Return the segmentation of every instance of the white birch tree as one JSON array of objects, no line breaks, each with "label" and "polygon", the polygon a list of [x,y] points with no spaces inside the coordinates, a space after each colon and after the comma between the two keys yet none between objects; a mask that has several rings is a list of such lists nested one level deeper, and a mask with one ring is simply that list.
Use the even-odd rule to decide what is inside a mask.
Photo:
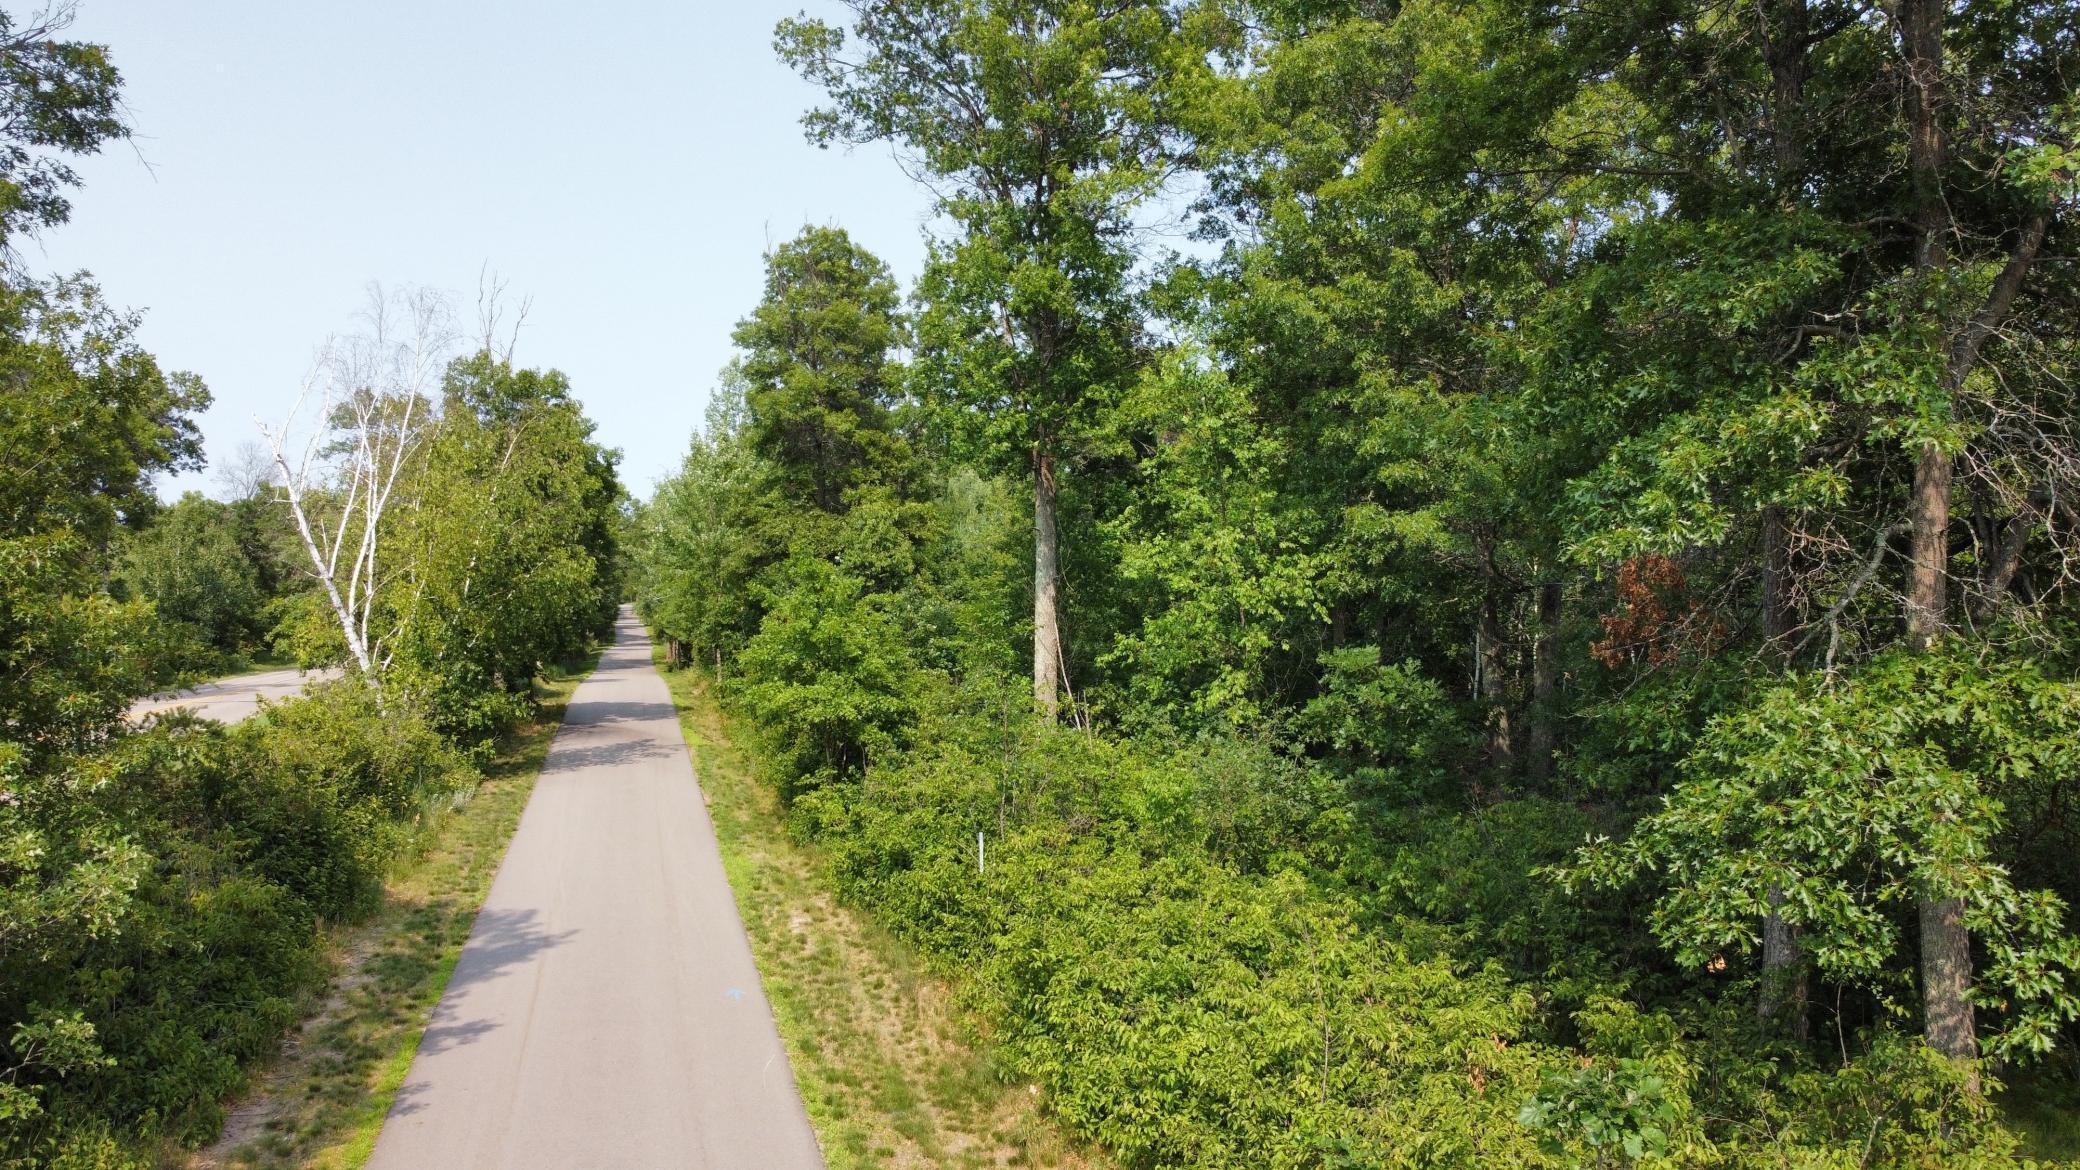
[{"label": "white birch tree", "polygon": [[[396,631],[380,625],[387,610],[377,603],[386,579],[380,557],[384,516],[401,503],[399,490],[434,421],[432,395],[457,340],[452,308],[441,294],[421,287],[390,291],[372,285],[361,333],[329,340],[317,353],[288,416],[277,426],[255,419],[272,456],[281,500],[291,509],[312,573],[322,587],[357,670],[379,688]],[[309,428],[297,441],[299,424]]]}]

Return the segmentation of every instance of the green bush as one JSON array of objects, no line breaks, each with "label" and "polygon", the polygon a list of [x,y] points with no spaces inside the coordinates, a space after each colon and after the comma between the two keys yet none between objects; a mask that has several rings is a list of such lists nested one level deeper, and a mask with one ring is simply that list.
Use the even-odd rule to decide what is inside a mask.
[{"label": "green bush", "polygon": [[1653,944],[1630,924],[1643,909],[1620,898],[1584,903],[1535,872],[1570,851],[1594,822],[1572,804],[1525,798],[1466,813],[1408,805],[1390,822],[1343,777],[1234,737],[1131,741],[1033,725],[1019,710],[928,716],[913,731],[916,748],[883,757],[856,779],[795,793],[791,823],[822,846],[837,890],[922,949],[987,1022],[1006,1074],[1043,1089],[1052,1113],[1130,1166],[1254,1167],[1663,1166],[1671,1167],[2014,1166],[2012,1141],[1946,1062],[1889,1028],[1842,1040],[1849,1057],[1832,1061],[1762,1037],[1744,993],[1714,1005],[1707,988],[1640,985],[1680,1012],[1644,1011],[1614,998]]},{"label": "green bush", "polygon": [[1195,741],[1158,752],[1080,733],[969,721],[920,734],[932,746],[869,772],[860,784],[825,787],[798,800],[795,818],[826,845],[841,892],[872,909],[949,971],[963,974],[969,997],[993,1022],[1011,1072],[1044,1088],[1055,1113],[1133,1166],[1245,1166],[1541,1164],[1534,1137],[1515,1117],[1549,1055],[1521,1038],[1535,1004],[1493,972],[1414,954],[1359,924],[1360,907],[1310,875],[1350,830],[1334,784],[1261,748],[1224,740]]},{"label": "green bush", "polygon": [[1447,794],[1474,755],[1475,738],[1463,709],[1416,662],[1380,663],[1376,647],[1360,647],[1323,653],[1321,692],[1297,714],[1293,729],[1304,741],[1327,750],[1354,769],[1356,781],[1370,798],[1395,801],[1434,800]]},{"label": "green bush", "polygon": [[302,897],[321,917],[336,918],[362,911],[379,890],[385,867],[410,826],[430,804],[473,785],[476,777],[467,760],[418,715],[382,705],[373,691],[348,679],[314,688],[307,697],[270,707],[265,717],[241,726],[232,734],[244,751],[248,783],[229,797],[240,802],[236,819],[248,828],[242,849],[253,868]]},{"label": "green bush", "polygon": [[352,682],[328,685],[231,730],[182,715],[118,736],[95,752],[6,776],[15,801],[1,810],[0,1017],[8,1026],[0,1070],[12,1070],[0,1108],[0,1165],[119,1165],[128,1135],[193,1144],[210,1139],[222,1124],[221,1101],[242,1087],[247,1066],[273,1049],[326,975],[317,923],[366,909],[409,823],[432,802],[474,781],[466,761],[411,711],[378,706],[374,694]]},{"label": "green bush", "polygon": [[176,503],[158,513],[144,530],[127,535],[122,543],[115,584],[132,595],[152,602],[162,619],[192,630],[199,641],[223,659],[254,643],[263,629],[262,611],[266,601],[255,565],[238,541],[238,520],[234,506],[207,499],[197,492],[188,492]]},{"label": "green bush", "polygon": [[791,789],[809,788],[825,780],[858,775],[873,757],[898,745],[898,734],[915,718],[913,666],[885,595],[868,596],[860,580],[822,561],[802,557],[789,565],[758,633],[738,658],[745,686],[740,699],[759,727],[769,757],[783,769]]}]

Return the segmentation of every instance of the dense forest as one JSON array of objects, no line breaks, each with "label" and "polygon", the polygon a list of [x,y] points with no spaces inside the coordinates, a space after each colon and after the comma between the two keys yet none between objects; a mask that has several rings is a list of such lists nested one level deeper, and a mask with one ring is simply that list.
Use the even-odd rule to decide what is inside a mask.
[{"label": "dense forest", "polygon": [[[227,503],[192,493],[165,505],[153,479],[202,465],[197,419],[211,398],[200,378],[163,369],[87,274],[42,279],[28,271],[20,246],[68,218],[76,176],[65,160],[129,135],[119,75],[103,46],[66,39],[63,7],[45,20],[0,21],[0,479],[0,1166],[110,1169],[165,1164],[159,1155],[211,1138],[252,1063],[272,1053],[331,973],[324,928],[368,913],[389,867],[442,810],[468,798],[489,744],[532,711],[539,669],[584,650],[611,621],[621,595],[617,549],[623,502],[612,453],[599,447],[562,374],[519,368],[488,329],[477,346],[459,339],[444,300],[425,293],[377,294],[362,331],[326,350],[306,386],[303,427],[226,470]],[[353,666],[347,675],[231,728],[182,713],[135,720],[131,705],[148,693],[259,659]]]},{"label": "dense forest", "polygon": [[1529,0],[848,0],[848,21],[782,21],[778,54],[827,96],[803,121],[819,145],[887,144],[937,199],[927,263],[911,289],[834,225],[771,248],[765,285],[684,466],[636,511],[632,587],[674,660],[710,670],[833,883],[953,979],[1010,1077],[1037,1085],[1053,1115],[1130,1166],[2014,1166],[2028,1152],[2030,1108],[2070,1111],[2080,1002],[2076,508],[2075,345],[2080,323],[2080,11],[2059,0],[1663,0],[1602,6]]}]

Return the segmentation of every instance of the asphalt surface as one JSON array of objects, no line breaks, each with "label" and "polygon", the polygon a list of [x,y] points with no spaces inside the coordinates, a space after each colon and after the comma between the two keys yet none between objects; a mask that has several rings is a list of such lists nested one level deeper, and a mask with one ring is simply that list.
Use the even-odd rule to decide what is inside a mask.
[{"label": "asphalt surface", "polygon": [[309,682],[340,677],[337,669],[308,672],[285,669],[230,677],[174,693],[154,695],[134,705],[130,712],[132,719],[179,709],[189,710],[200,716],[226,723],[237,723],[255,714],[262,699],[277,702],[299,696]]},{"label": "asphalt surface", "polygon": [[790,1170],[823,1166],[738,916],[677,719],[640,624],[624,608],[614,646],[576,692],[503,862],[367,1164],[370,1170],[690,1168]]}]

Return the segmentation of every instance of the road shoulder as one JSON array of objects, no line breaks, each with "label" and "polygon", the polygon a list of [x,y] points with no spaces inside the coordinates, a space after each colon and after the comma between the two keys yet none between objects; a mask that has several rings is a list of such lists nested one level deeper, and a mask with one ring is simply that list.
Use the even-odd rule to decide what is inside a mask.
[{"label": "road shoulder", "polygon": [[233,1107],[219,1141],[188,1159],[189,1170],[216,1168],[351,1170],[364,1164],[512,837],[571,697],[589,671],[551,680],[537,720],[514,733],[485,771],[485,779],[469,801],[427,828],[418,850],[387,883],[383,905],[369,921],[337,930],[331,941],[338,969],[324,1001],[289,1039],[280,1058],[259,1075],[251,1092]]}]

